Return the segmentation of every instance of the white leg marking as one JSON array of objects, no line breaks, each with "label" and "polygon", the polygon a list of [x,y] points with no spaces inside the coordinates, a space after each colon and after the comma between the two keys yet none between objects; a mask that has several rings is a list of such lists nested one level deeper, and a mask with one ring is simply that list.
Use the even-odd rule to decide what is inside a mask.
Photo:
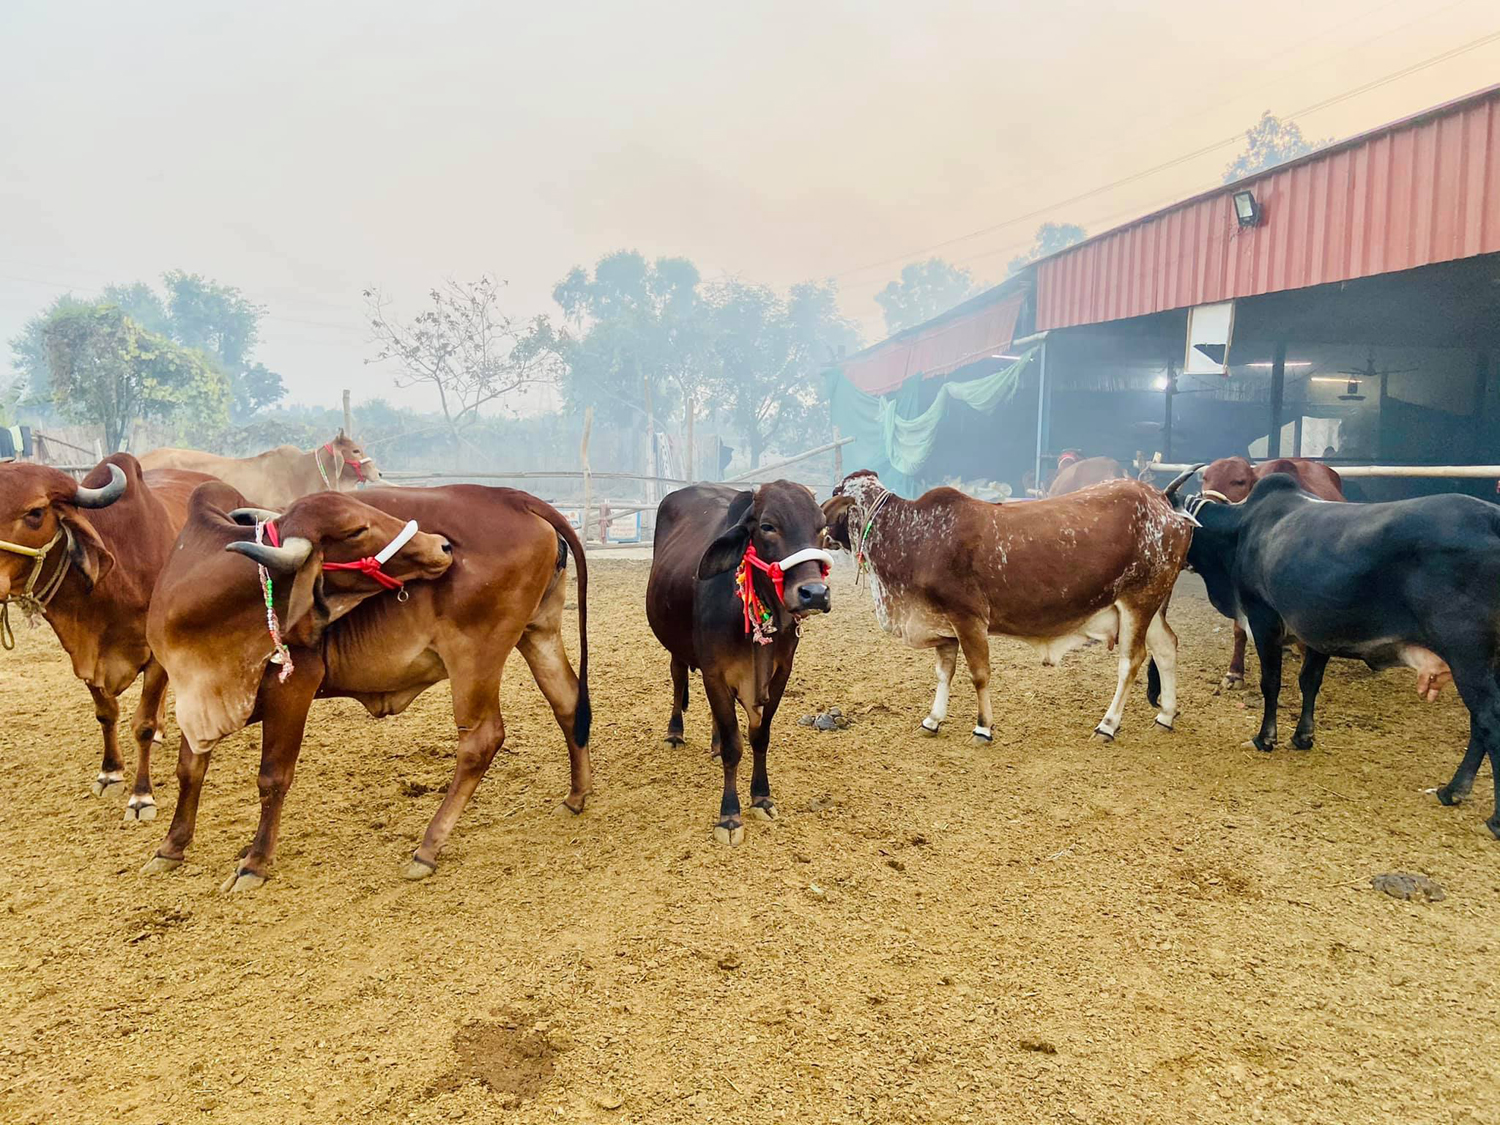
[{"label": "white leg marking", "polygon": [[1177,714],[1177,689],[1175,667],[1177,640],[1159,611],[1153,618],[1147,630],[1146,643],[1151,656],[1157,667],[1160,678],[1160,712],[1156,718],[1157,724],[1169,731],[1173,728]]},{"label": "white leg marking", "polygon": [[1117,689],[1107,712],[1096,728],[1097,733],[1112,738],[1120,726],[1132,671],[1132,651],[1136,642],[1138,625],[1131,611],[1123,605],[1117,605],[1119,616],[1118,653],[1119,651]]},{"label": "white leg marking", "polygon": [[923,728],[933,733],[937,733],[941,723],[947,719],[952,677],[956,669],[957,644],[950,643],[938,647],[936,651],[936,662],[937,684],[934,700],[929,716],[922,721]]}]

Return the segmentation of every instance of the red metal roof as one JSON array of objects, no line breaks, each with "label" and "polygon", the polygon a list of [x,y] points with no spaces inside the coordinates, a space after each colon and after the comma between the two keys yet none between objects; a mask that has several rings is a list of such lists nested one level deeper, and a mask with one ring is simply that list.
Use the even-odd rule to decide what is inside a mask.
[{"label": "red metal roof", "polygon": [[1017,285],[1008,284],[986,293],[933,320],[903,332],[846,359],[841,367],[845,377],[856,387],[869,394],[886,394],[894,391],[911,376],[920,372],[926,379],[945,375],[971,362],[1003,350],[1011,343],[1025,294]]},{"label": "red metal roof", "polygon": [[[1076,245],[1037,263],[1037,330],[1095,323],[1206,303],[1393,272],[1444,261],[1500,251],[1500,89],[1498,85],[1334,145],[1264,173],[1193,198]],[[1264,209],[1261,226],[1241,230],[1234,217],[1231,194],[1249,187]]]}]

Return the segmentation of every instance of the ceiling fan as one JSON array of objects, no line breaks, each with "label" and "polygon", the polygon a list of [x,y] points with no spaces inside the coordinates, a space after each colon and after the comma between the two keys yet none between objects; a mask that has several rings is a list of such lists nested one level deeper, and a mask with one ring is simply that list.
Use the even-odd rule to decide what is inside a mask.
[{"label": "ceiling fan", "polygon": [[1361,392],[1361,380],[1365,379],[1373,381],[1383,376],[1408,373],[1418,370],[1418,368],[1396,369],[1381,371],[1376,370],[1373,347],[1368,354],[1367,363],[1363,369],[1345,370],[1339,373],[1348,377],[1345,393],[1338,395],[1339,401],[1360,402],[1365,400],[1367,396]]}]

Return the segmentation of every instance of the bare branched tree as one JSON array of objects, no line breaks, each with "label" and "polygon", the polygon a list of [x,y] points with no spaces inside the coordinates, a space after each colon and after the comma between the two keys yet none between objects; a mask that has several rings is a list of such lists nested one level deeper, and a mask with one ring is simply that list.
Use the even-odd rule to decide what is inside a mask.
[{"label": "bare branched tree", "polygon": [[481,409],[492,404],[515,405],[505,400],[528,386],[556,383],[561,373],[560,341],[544,314],[527,321],[517,321],[500,310],[499,295],[505,284],[485,275],[473,282],[449,281],[428,293],[431,305],[406,322],[391,314],[390,303],[377,287],[363,291],[376,354],[367,363],[394,362],[400,367],[394,381],[401,389],[426,384],[436,391],[457,466],[460,461],[464,429],[479,420]]}]

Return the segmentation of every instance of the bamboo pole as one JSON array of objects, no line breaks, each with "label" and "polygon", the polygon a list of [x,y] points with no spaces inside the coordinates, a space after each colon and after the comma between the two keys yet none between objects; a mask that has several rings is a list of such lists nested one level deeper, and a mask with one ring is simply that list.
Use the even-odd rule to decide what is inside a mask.
[{"label": "bamboo pole", "polygon": [[851,436],[817,447],[786,459],[726,478],[723,483],[732,483],[762,476],[768,473],[802,461],[812,457],[838,449],[854,440]]},{"label": "bamboo pole", "polygon": [[591,404],[585,411],[580,451],[583,485],[583,499],[581,519],[581,540],[586,548],[589,541],[589,521],[591,498],[591,480],[588,456],[588,451],[593,415],[593,408]]}]

